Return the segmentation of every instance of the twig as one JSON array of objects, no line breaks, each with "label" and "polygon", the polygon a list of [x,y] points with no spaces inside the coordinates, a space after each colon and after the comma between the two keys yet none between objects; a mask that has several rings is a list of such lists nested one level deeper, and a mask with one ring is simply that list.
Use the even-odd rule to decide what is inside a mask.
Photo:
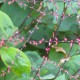
[{"label": "twig", "polygon": [[67,56],[64,63],[62,65],[56,75],[54,79],[56,79],[59,73],[61,68],[63,68],[64,64],[67,62],[66,59],[68,58],[73,47],[73,44],[69,51]]},{"label": "twig", "polygon": [[22,23],[19,27],[19,29],[23,26],[26,20],[30,18],[30,15],[26,16],[26,17]]},{"label": "twig", "polygon": [[[76,75],[76,73],[80,71],[80,69],[78,69],[72,76]],[[70,79],[71,78],[67,79],[70,80]]]}]

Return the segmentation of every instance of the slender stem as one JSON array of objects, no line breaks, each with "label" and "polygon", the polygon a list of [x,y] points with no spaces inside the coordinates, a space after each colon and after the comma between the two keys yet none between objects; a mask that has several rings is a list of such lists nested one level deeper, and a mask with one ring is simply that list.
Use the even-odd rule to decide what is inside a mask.
[{"label": "slender stem", "polygon": [[[60,68],[56,75],[54,79],[56,79],[59,73],[61,68],[63,68],[64,64],[68,61],[65,60],[65,61]],[[69,51],[67,56],[66,59],[68,58],[73,47],[73,44]]]},{"label": "slender stem", "polygon": [[[72,76],[76,75],[76,73],[80,71],[80,69],[78,69]],[[70,79],[71,78],[67,79],[70,80]]]},{"label": "slender stem", "polygon": [[22,23],[19,27],[19,29],[23,26],[26,20],[30,18],[30,15],[26,16],[26,17],[23,21]]},{"label": "slender stem", "polygon": [[78,72],[80,71],[80,69],[79,69],[71,76],[73,76]]},{"label": "slender stem", "polygon": [[[54,38],[51,40],[55,41],[54,40],[57,35],[58,30],[61,23],[61,19],[57,27],[57,28],[54,33]],[[42,63],[37,71],[33,79],[34,80],[35,79],[37,74],[39,73],[39,69],[41,69],[42,65],[44,64],[45,58],[44,59],[42,62]],[[57,78],[57,76],[60,71],[60,68],[56,76]],[[48,56],[49,51],[46,55],[47,58]],[[50,47],[48,43],[48,47],[51,48],[51,45]],[[61,66],[63,67],[65,63]],[[48,42],[49,44],[49,41]]]},{"label": "slender stem", "polygon": [[[60,68],[56,75],[54,79],[56,79],[59,73],[61,68],[63,68],[63,67],[66,62],[66,59],[65,61]],[[64,15],[67,9],[67,7],[65,7],[65,1],[64,3],[64,8],[62,14],[64,13]],[[57,33],[60,25],[61,23],[61,18],[60,21],[58,25],[58,27],[55,33]],[[70,52],[73,46],[70,48],[69,54],[68,52],[69,55],[70,53]],[[68,57],[70,55],[66,56]],[[57,37],[57,34],[56,35]]]},{"label": "slender stem", "polygon": [[4,80],[6,80],[6,75],[5,73]]},{"label": "slender stem", "polygon": [[33,80],[37,77],[36,76],[39,72],[39,71],[43,65],[45,61],[45,58],[44,58],[39,68],[36,73],[36,74],[33,79]]}]

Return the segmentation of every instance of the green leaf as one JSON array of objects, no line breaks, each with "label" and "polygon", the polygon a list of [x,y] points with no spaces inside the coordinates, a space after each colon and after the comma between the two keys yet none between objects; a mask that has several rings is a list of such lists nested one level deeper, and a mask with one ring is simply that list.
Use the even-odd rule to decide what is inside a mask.
[{"label": "green leaf", "polygon": [[[53,9],[54,12],[56,12],[56,8],[53,2],[48,2],[48,0],[44,0],[44,7],[48,7],[49,10]],[[58,15],[61,15],[63,11],[64,7],[64,2],[56,2],[57,8],[58,6],[58,12],[57,10]]]},{"label": "green leaf", "polygon": [[[57,11],[58,15],[61,15],[63,11],[64,7],[64,2],[56,2],[56,4],[58,7],[58,13]],[[56,7],[54,5],[55,10],[54,8],[54,12],[56,12]]]},{"label": "green leaf", "polygon": [[3,3],[4,1],[5,0],[0,0],[0,3]]},{"label": "green leaf", "polygon": [[[6,80],[17,80],[18,76],[16,76],[11,70],[10,73],[5,74],[8,76],[6,76]],[[3,78],[3,80],[4,80],[4,79]]]},{"label": "green leaf", "polygon": [[44,80],[47,79],[45,80],[49,79],[53,79],[55,76],[52,74],[48,74],[48,75],[41,77],[40,78],[40,79]]},{"label": "green leaf", "polygon": [[29,76],[25,75],[27,76],[24,76],[20,78],[16,79],[19,80],[31,80]]},{"label": "green leaf", "polygon": [[[40,77],[41,75],[40,79],[45,79],[45,80],[49,79],[53,79],[59,70],[59,68],[55,65],[53,61],[50,61],[53,63],[51,63],[47,61],[46,60],[46,64],[44,64],[44,65],[40,70]],[[61,75],[61,72],[58,74]]]},{"label": "green leaf", "polygon": [[[64,50],[66,54],[65,55],[63,51],[61,51],[57,52],[56,49],[52,48],[49,53],[49,59],[53,60],[54,61],[59,62],[61,58],[62,59],[65,58],[68,53],[70,49],[70,44],[68,43],[60,43],[59,42],[58,47],[64,48],[62,49]],[[70,53],[70,56],[75,55],[73,54],[77,54],[76,53],[79,49],[79,45],[78,44],[74,44],[74,45]]]},{"label": "green leaf", "polygon": [[[44,7],[48,7],[49,10],[52,10],[55,14],[55,11],[58,17],[58,20],[62,14],[64,7],[64,2],[59,2],[57,1],[56,3],[56,0],[54,5],[54,3],[54,2],[49,2],[48,0],[44,0],[44,5],[43,3]],[[57,20],[55,15],[54,14],[53,23],[56,24],[57,24]],[[58,10],[56,10],[56,7],[57,5]],[[55,3],[56,5],[55,7]]]},{"label": "green leaf", "polygon": [[15,1],[13,4],[9,5],[6,3],[5,2],[1,8],[1,10],[5,12],[7,15],[8,13],[8,15],[11,19],[15,26],[19,27],[22,23],[26,17],[26,15],[27,17],[30,11],[30,9],[28,7],[27,10],[25,10],[19,7]]},{"label": "green leaf", "polygon": [[35,67],[33,68],[38,68],[40,65],[43,59],[38,55],[38,52],[34,51],[26,51],[25,53],[28,57],[29,58],[32,65],[33,66]]},{"label": "green leaf", "polygon": [[[77,1],[70,1],[68,8],[67,6],[66,14],[76,14],[76,13],[78,9],[79,8],[78,3]],[[69,3],[66,3],[66,7],[67,5]],[[71,4],[71,5],[70,6],[70,4]]]},{"label": "green leaf", "polygon": [[1,11],[0,12],[0,39],[5,38],[3,39],[8,39],[8,37],[12,36],[12,35],[15,31],[16,29],[13,24],[9,16],[5,13]]},{"label": "green leaf", "polygon": [[45,25],[46,23],[47,28],[54,30],[54,23],[53,22],[54,16],[46,13],[46,16],[43,16],[42,20],[41,18],[41,23],[42,21]]},{"label": "green leaf", "polygon": [[[55,78],[54,77],[57,73],[59,69],[57,66],[47,61],[46,60],[46,65],[45,63],[43,67],[42,65],[42,68],[40,70],[40,77],[41,75],[40,79],[48,79],[46,78],[51,79]],[[31,62],[32,66],[33,69],[32,69],[31,76],[34,76],[32,73],[36,72],[36,71],[40,66],[42,64],[43,58],[42,58],[38,55],[39,53],[35,51],[28,51],[24,53],[29,57],[29,58]],[[56,70],[55,71],[55,69],[56,69]],[[60,74],[61,74],[61,73],[60,72]]]},{"label": "green leaf", "polygon": [[76,15],[72,16],[66,18],[62,20],[59,28],[58,31],[66,31],[71,30],[69,29],[73,26],[74,28],[74,25],[78,25],[77,21],[76,20]]},{"label": "green leaf", "polygon": [[42,62],[43,59],[39,56],[37,51],[26,51],[25,53],[28,57],[30,60],[32,69],[31,72],[31,77],[34,77],[34,74],[32,73],[36,73],[36,71],[40,66]]},{"label": "green leaf", "polygon": [[64,69],[67,69],[70,74],[74,74],[74,72],[76,72],[80,67],[80,55],[75,55],[71,57],[70,58],[66,63],[65,62]]},{"label": "green leaf", "polygon": [[[16,74],[21,76],[21,75],[25,74],[29,75],[30,73],[31,67],[29,59],[27,57],[23,52],[16,48],[12,47],[9,48],[3,47],[0,49],[1,57],[1,58],[4,63],[7,67],[10,66],[11,66],[13,72]],[[14,62],[14,64],[11,63]]]},{"label": "green leaf", "polygon": [[65,75],[66,74],[64,74],[60,76],[55,79],[56,80],[66,80]]},{"label": "green leaf", "polygon": [[80,65],[80,55],[76,55],[72,57],[71,56],[71,61],[72,61],[78,65]]},{"label": "green leaf", "polygon": [[64,52],[56,52],[56,50],[52,48],[49,53],[49,59],[57,62],[57,64],[60,60],[61,59],[65,57],[66,56],[62,53]]},{"label": "green leaf", "polygon": [[[67,55],[70,49],[70,43],[59,43],[58,46],[63,48],[66,52]],[[74,43],[74,45],[70,53],[70,56],[77,54],[76,53],[79,49],[79,45]]]}]

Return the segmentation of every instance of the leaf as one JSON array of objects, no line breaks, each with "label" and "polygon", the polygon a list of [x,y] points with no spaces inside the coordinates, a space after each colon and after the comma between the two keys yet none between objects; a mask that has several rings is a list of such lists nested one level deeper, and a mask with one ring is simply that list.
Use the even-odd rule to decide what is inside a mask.
[{"label": "leaf", "polygon": [[[59,47],[63,48],[62,49],[62,51],[56,52],[56,49],[55,48],[51,48],[50,52],[49,53],[49,59],[53,60],[54,61],[58,62],[62,59],[63,59],[67,56],[68,52],[70,49],[70,44],[68,43],[59,43],[58,46]],[[76,53],[79,49],[79,45],[78,44],[74,44],[74,45],[70,53],[70,56],[77,54]],[[65,52],[67,53],[64,53]]]},{"label": "leaf", "polygon": [[56,50],[52,48],[49,53],[49,59],[56,62],[57,64],[60,60],[61,59],[62,59],[66,56],[61,52],[56,52]]},{"label": "leaf", "polygon": [[[78,3],[77,1],[70,1],[69,6],[70,7],[67,7],[66,13],[69,14],[76,14],[76,13],[78,9],[79,8]],[[69,3],[66,3],[66,7],[67,5]],[[70,6],[70,4],[71,4],[71,5]]]},{"label": "leaf", "polygon": [[8,39],[8,37],[12,36],[12,35],[15,31],[16,29],[13,24],[9,16],[5,13],[1,11],[0,12],[0,39],[5,38],[3,39]]},{"label": "leaf", "polygon": [[66,31],[71,30],[69,29],[73,26],[74,28],[74,25],[78,25],[77,21],[76,20],[76,15],[72,16],[66,18],[62,20],[59,28],[58,31]]},{"label": "leaf", "polygon": [[32,65],[35,69],[39,67],[42,62],[43,59],[38,55],[38,52],[34,51],[26,51],[25,53],[28,57],[29,58]]},{"label": "leaf", "polygon": [[[63,11],[64,7],[64,2],[56,2],[56,4],[58,7],[58,13],[57,11],[58,15],[61,15]],[[53,7],[55,12],[56,12],[56,7],[55,6]]]},{"label": "leaf", "polygon": [[[44,0],[44,7],[48,7],[49,10],[53,9],[54,12],[56,12],[56,8],[54,4],[55,3],[49,2],[47,1],[49,0]],[[64,2],[55,2],[58,8],[58,12],[57,10],[58,15],[61,15],[63,11],[64,7]]]},{"label": "leaf", "polygon": [[[20,50],[13,47],[5,48],[7,47],[3,47],[1,49],[0,48],[1,58],[4,63],[7,67],[10,66],[11,66],[12,71],[17,75],[23,76],[21,75],[25,74],[29,75],[31,70],[31,67],[30,62],[26,55],[21,51]],[[14,64],[11,63],[14,62]]]},{"label": "leaf", "polygon": [[[40,79],[48,79],[46,78],[50,79],[53,79],[54,77],[57,73],[59,69],[56,65],[51,63],[47,61],[46,60],[46,65],[45,63],[43,67],[42,65],[42,68],[40,70],[40,77],[41,75]],[[34,76],[33,73],[36,72],[36,71],[40,66],[43,60],[44,59],[40,57],[38,52],[34,51],[28,51],[24,53],[29,57],[29,58],[31,62],[32,66],[31,76]],[[55,69],[56,69],[56,70],[55,71]],[[60,72],[60,74],[61,74],[61,73]]]},{"label": "leaf", "polygon": [[67,69],[70,74],[74,74],[74,72],[76,72],[80,67],[80,55],[75,55],[71,57],[70,58],[66,63],[65,62],[64,69]]},{"label": "leaf", "polygon": [[[50,61],[53,63],[51,63],[47,61],[46,60],[46,64],[44,64],[44,65],[40,70],[40,74],[41,78],[39,79],[45,79],[45,80],[49,79],[53,79],[56,75],[59,69],[57,65],[54,64],[54,61]],[[61,72],[58,74],[61,75]]]},{"label": "leaf", "polygon": [[[55,24],[57,24],[57,18],[56,18],[58,15],[58,20],[62,14],[64,7],[64,2],[59,2],[61,1],[57,2],[59,1],[56,2],[56,0],[54,4],[54,2],[49,2],[48,0],[44,0],[44,4],[43,2],[44,7],[48,7],[48,9],[54,11],[52,12],[57,13],[56,14],[57,16],[54,15],[53,22]],[[56,7],[57,6],[58,9],[57,12],[56,11]],[[55,7],[55,3],[56,5],[56,6]]]},{"label": "leaf", "polygon": [[[6,80],[17,80],[18,76],[16,76],[11,70],[10,73],[5,74],[8,76],[6,76]],[[3,78],[2,80],[4,80]]]},{"label": "leaf", "polygon": [[[67,55],[70,49],[70,43],[59,43],[58,46],[63,48],[66,52]],[[77,54],[76,53],[79,49],[79,45],[74,43],[74,45],[70,53],[70,56]]]},{"label": "leaf", "polygon": [[[22,23],[26,17],[26,15],[27,17],[30,11],[30,9],[28,7],[27,10],[25,10],[19,7],[15,1],[13,4],[9,5],[6,3],[5,2],[1,8],[1,10],[5,12],[7,15],[8,13],[8,15],[11,19],[15,26],[19,27]],[[16,12],[16,13],[15,14],[15,12]]]},{"label": "leaf", "polygon": [[76,55],[72,57],[71,56],[71,61],[72,61],[78,65],[80,65],[80,55]]},{"label": "leaf", "polygon": [[64,74],[60,76],[55,79],[56,80],[66,80],[65,75],[66,74]]},{"label": "leaf", "polygon": [[0,3],[4,2],[4,0],[0,0]]},{"label": "leaf", "polygon": [[41,79],[45,79],[43,80],[48,79],[53,79],[55,76],[52,74],[48,74],[48,75],[41,77],[39,78]]},{"label": "leaf", "polygon": [[61,47],[56,47],[56,52],[59,52],[60,51],[64,53],[65,55],[66,53],[66,51]]},{"label": "leaf", "polygon": [[55,46],[57,45],[53,45],[50,47],[55,48],[56,52],[62,52],[65,56],[66,58],[66,51],[61,47]]},{"label": "leaf", "polygon": [[41,22],[44,22],[42,23],[46,24],[47,28],[54,30],[54,23],[53,22],[54,16],[46,13],[46,15],[42,17]]},{"label": "leaf", "polygon": [[27,76],[24,76],[20,78],[16,79],[19,80],[31,80],[29,76],[25,75]]}]

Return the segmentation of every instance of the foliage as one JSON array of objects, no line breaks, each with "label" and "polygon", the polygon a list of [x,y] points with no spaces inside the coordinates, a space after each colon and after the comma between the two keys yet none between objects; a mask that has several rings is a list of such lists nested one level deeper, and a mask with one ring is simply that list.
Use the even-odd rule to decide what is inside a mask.
[{"label": "foliage", "polygon": [[59,1],[61,0],[29,0],[0,0],[0,80],[79,80],[80,78],[80,53],[80,1],[72,0],[71,1],[67,0]]}]

